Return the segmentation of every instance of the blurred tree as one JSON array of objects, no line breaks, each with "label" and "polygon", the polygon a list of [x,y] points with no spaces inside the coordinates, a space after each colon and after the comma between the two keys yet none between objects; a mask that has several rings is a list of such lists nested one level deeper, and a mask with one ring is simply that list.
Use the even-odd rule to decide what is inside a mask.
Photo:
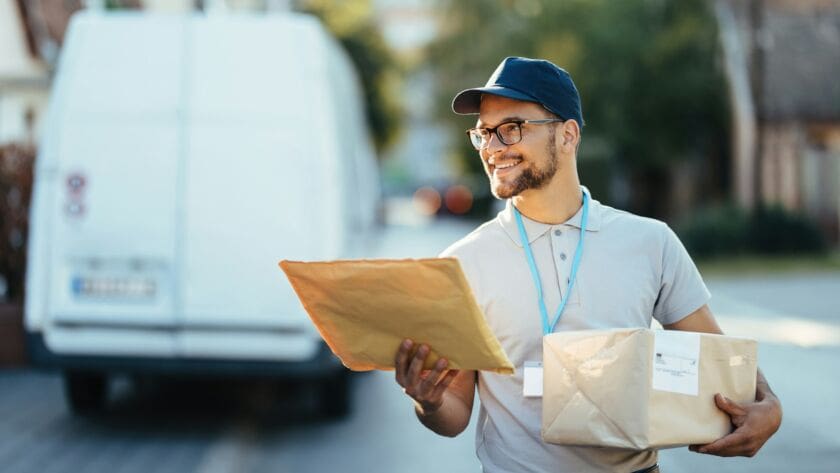
[{"label": "blurred tree", "polygon": [[338,39],[346,50],[357,69],[365,97],[367,116],[375,144],[380,151],[393,144],[400,131],[402,123],[402,110],[397,96],[402,82],[403,71],[395,55],[385,41],[374,16],[370,0],[300,0],[299,10],[316,15]]},{"label": "blurred tree", "polygon": [[104,3],[105,8],[110,10],[129,9],[140,9],[142,6],[140,0],[105,0]]},{"label": "blurred tree", "polygon": [[[713,170],[726,169],[727,131],[727,104],[722,69],[719,63],[717,28],[708,2],[704,0],[568,0],[561,2],[545,0],[443,0],[442,35],[429,49],[430,60],[438,66],[439,110],[441,117],[454,123],[453,129],[459,133],[474,122],[474,118],[454,117],[447,104],[459,89],[483,84],[503,57],[514,55],[545,58],[567,69],[573,76],[581,94],[585,121],[580,162],[595,153],[606,154],[613,168],[621,169],[630,181],[630,209],[636,212],[662,217],[667,214],[671,170],[676,162],[700,156]],[[467,168],[479,171],[480,164],[465,139],[459,135],[458,155],[468,157]],[[726,185],[726,171],[716,177],[717,190],[723,193]]]}]

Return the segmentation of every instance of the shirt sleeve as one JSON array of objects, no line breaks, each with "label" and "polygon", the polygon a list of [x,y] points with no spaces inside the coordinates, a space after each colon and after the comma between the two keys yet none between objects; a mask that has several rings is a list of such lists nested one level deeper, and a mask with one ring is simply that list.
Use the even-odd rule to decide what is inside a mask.
[{"label": "shirt sleeve", "polygon": [[666,224],[664,230],[664,241],[662,247],[661,273],[659,293],[654,308],[653,317],[664,325],[675,323],[694,312],[708,302],[711,296],[696,266],[678,237]]}]

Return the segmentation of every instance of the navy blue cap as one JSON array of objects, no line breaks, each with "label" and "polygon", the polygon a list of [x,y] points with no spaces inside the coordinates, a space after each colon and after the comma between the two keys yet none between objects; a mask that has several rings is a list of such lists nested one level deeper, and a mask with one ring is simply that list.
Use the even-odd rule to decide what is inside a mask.
[{"label": "navy blue cap", "polygon": [[457,94],[452,103],[452,108],[455,113],[465,115],[479,113],[481,94],[490,94],[513,99],[538,103],[562,119],[575,119],[579,125],[584,126],[579,94],[568,72],[548,61],[518,57],[507,57],[499,65],[489,79],[484,87],[467,89]]}]

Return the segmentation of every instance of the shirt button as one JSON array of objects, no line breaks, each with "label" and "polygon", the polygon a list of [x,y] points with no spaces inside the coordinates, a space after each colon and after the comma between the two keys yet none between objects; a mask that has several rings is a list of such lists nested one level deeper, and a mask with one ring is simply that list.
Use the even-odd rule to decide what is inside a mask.
[{"label": "shirt button", "polygon": [[567,257],[565,253],[561,253],[560,256],[561,260],[565,261]]},{"label": "shirt button", "polygon": [[562,235],[562,231],[558,229],[557,228],[554,232],[555,236],[560,236]]}]

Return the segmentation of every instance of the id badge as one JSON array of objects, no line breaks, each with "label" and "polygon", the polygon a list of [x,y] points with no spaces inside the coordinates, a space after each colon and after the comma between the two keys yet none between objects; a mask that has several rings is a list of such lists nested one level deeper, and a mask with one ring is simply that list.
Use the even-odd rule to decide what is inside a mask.
[{"label": "id badge", "polygon": [[524,363],[523,378],[523,396],[531,398],[542,397],[543,393],[543,367],[542,362],[531,361],[527,361]]}]

